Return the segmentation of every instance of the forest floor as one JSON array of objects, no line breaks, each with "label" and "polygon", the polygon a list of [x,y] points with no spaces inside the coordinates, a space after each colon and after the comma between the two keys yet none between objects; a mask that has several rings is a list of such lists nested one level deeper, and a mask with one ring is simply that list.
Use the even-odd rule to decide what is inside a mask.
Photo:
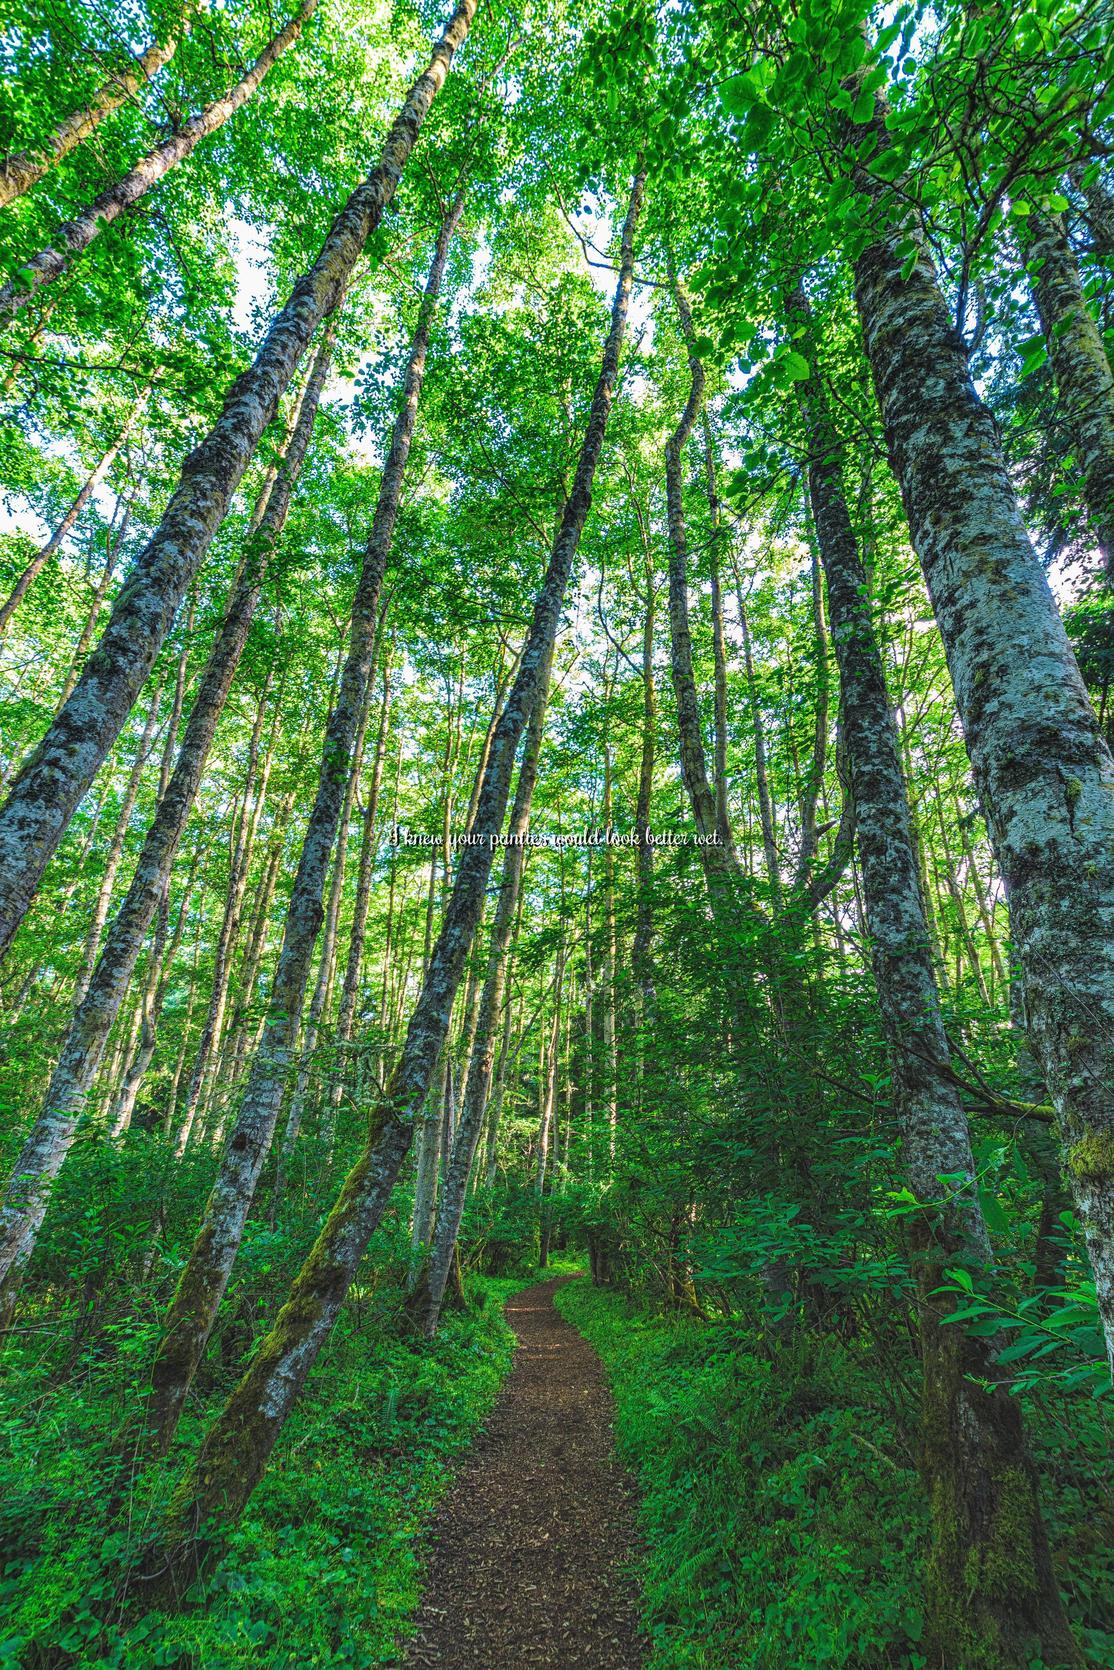
[{"label": "forest floor", "polygon": [[638,1587],[632,1569],[637,1543],[631,1481],[613,1454],[611,1398],[596,1351],[553,1307],[553,1293],[570,1278],[566,1275],[526,1289],[509,1298],[504,1311],[518,1341],[511,1373],[484,1431],[474,1443],[432,1526],[423,1600],[416,1617],[416,1634],[403,1661],[410,1670],[514,1670],[518,1666],[552,1667],[556,1670],[638,1670],[647,1652],[638,1621]]}]

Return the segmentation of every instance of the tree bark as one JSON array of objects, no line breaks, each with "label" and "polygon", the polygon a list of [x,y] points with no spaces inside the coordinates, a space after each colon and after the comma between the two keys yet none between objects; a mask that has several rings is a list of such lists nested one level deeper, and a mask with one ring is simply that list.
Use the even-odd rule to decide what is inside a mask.
[{"label": "tree bark", "polygon": [[565,949],[562,943],[558,952],[553,1017],[548,1040],[543,1042],[542,1060],[540,1064],[542,1088],[538,1136],[538,1150],[535,1181],[539,1218],[539,1268],[544,1270],[548,1265],[550,1230],[547,1194],[552,1192],[552,1182],[548,1162],[552,1144],[556,1166],[558,1134],[556,1121],[558,1053],[560,1031]]},{"label": "tree bark", "polygon": [[437,1056],[445,1041],[452,1004],[483,908],[495,840],[503,827],[517,747],[553,649],[566,589],[591,503],[591,491],[616,384],[632,279],[634,233],[645,184],[641,171],[635,176],[623,231],[620,269],[607,342],[572,488],[557,531],[517,673],[493,739],[473,826],[474,843],[463,849],[437,944],[410,1022],[403,1051],[383,1097],[371,1113],[368,1140],[272,1328],[259,1347],[241,1383],[214,1424],[171,1500],[161,1542],[147,1570],[159,1593],[188,1581],[208,1547],[204,1526],[236,1519],[263,1473],[271,1451],[343,1303],[369,1239],[379,1221],[409,1146]]},{"label": "tree bark", "polygon": [[[601,1028],[605,1079],[603,1098],[608,1140],[608,1164],[613,1170],[616,1154],[618,1119],[618,1067],[616,986],[618,951],[615,895],[615,852],[609,840],[603,851],[603,887],[604,953],[601,980],[603,1008]],[[610,831],[612,823],[612,772],[610,746],[604,735],[604,776],[602,813],[605,835]]]},{"label": "tree bark", "polygon": [[71,658],[69,670],[59,700],[59,705],[64,703],[75,685],[91,643],[96,627],[115,569],[116,560],[126,535],[132,506],[129,502],[125,510],[119,531],[114,537],[110,534],[106,538],[106,551],[105,562],[92,597],[83,627]]},{"label": "tree bark", "polygon": [[117,598],[108,624],[75,689],[16,778],[0,814],[0,959],[29,907],[44,870],[76,808],[115,739],[148,674],[181,599],[226,514],[230,499],[320,320],[336,306],[364,246],[392,198],[423,121],[471,24],[477,0],[460,0],[424,72],[413,85],[385,143],[379,166],[354,193],[332,224],[318,258],[297,284],[270,328],[253,365],[231,385],[216,425],[185,462],[180,482],[153,537],[135,563]]},{"label": "tree bark", "polygon": [[180,129],[137,162],[122,179],[92,200],[79,216],[59,227],[55,243],[27,260],[12,281],[0,288],[0,321],[25,307],[38,290],[64,273],[74,257],[84,252],[101,233],[191,153],[200,141],[219,129],[256,91],[277,60],[295,42],[317,6],[318,0],[304,0],[287,25],[271,40],[245,76],[224,95],[187,120]]},{"label": "tree bark", "polygon": [[328,336],[320,349],[283,466],[248,544],[239,580],[201,679],[172,775],[155,811],[127,894],[111,926],[86,994],[77,1006],[40,1115],[17,1162],[0,1211],[0,1328],[7,1324],[24,1267],[45,1214],[50,1188],[72,1144],[86,1099],[144,941],[159,904],[199,788],[216,727],[236,671],[259,596],[269,556],[285,518],[293,486],[307,448],[318,401],[332,353]]},{"label": "tree bark", "polygon": [[362,761],[369,711],[369,700],[383,618],[372,653],[372,673],[365,690],[352,749],[352,759],[340,814],[316,978],[303,1034],[298,1071],[282,1141],[274,1190],[275,1206],[284,1192],[286,1173],[301,1127],[319,1033],[332,994],[336,963],[337,931],[347,863],[347,852],[353,805]]},{"label": "tree bark", "polygon": [[128,779],[104,862],[75,984],[74,1007],[79,1008],[87,993],[99,952],[112,894],[146,765],[154,744],[164,685],[161,677],[153,693],[150,707]]},{"label": "tree bark", "polygon": [[158,1026],[165,1000],[171,970],[181,942],[202,851],[202,842],[198,840],[182,891],[174,932],[167,944],[169,923],[170,881],[169,876],[158,909],[155,934],[142,1001],[140,1032],[135,1052],[128,1064],[112,1114],[111,1133],[113,1138],[119,1137],[130,1125],[141,1085],[155,1053]]},{"label": "tree bark", "polygon": [[125,71],[115,75],[98,90],[88,105],[65,118],[41,144],[0,158],[0,206],[4,206],[27,191],[91,134],[102,121],[134,96],[175,54],[179,40],[174,35],[163,44],[154,43]]},{"label": "tree bark", "polygon": [[1108,267],[1114,266],[1114,192],[1100,176],[1089,185],[1081,183],[1086,170],[1081,170],[1078,178],[1073,170],[1073,180],[1086,202],[1086,223],[1091,234],[1094,250]]},{"label": "tree bark", "polygon": [[[1024,976],[1033,1049],[1058,1112],[1065,1163],[1092,1262],[1110,1359],[1114,1366],[1114,1109],[1107,1088],[1114,1074],[1114,942],[1106,926],[1114,913],[1114,763],[1096,720],[1047,580],[1032,549],[1005,464],[993,416],[978,398],[927,248],[914,228],[917,260],[907,280],[897,248],[905,232],[894,228],[866,249],[855,266],[856,301],[887,443],[943,642],[977,791],[1009,901],[1012,941]],[[890,142],[878,116],[878,145]],[[885,205],[891,188],[877,186]]]},{"label": "tree bark", "polygon": [[670,539],[669,584],[672,677],[677,706],[682,775],[701,841],[700,854],[713,898],[726,902],[725,893],[743,881],[733,841],[721,839],[715,796],[709,782],[698,697],[693,667],[688,602],[688,548],[682,494],[683,454],[703,404],[705,383],[704,366],[692,350],[693,328],[688,302],[680,283],[674,280],[673,288],[688,356],[691,388],[680,420],[666,443],[667,513]]},{"label": "tree bark", "polygon": [[1114,378],[1101,333],[1085,302],[1078,261],[1069,241],[1065,216],[1061,212],[1033,212],[1020,226],[1018,238],[1045,339],[1059,399],[1059,409],[1070,445],[1082,473],[1084,496],[1108,584],[1114,584]]},{"label": "tree bark", "polygon": [[770,791],[765,721],[759,698],[749,621],[739,567],[735,562],[736,596],[755,749],[755,778],[758,800],[763,856],[775,911],[780,910],[782,899],[782,882],[777,841],[777,827],[772,796]]},{"label": "tree bark", "polygon": [[[442,1128],[447,1087],[448,1051],[447,1044],[440,1052],[417,1130],[414,1199],[411,1227],[411,1252],[419,1256],[430,1242],[437,1204],[438,1169],[441,1152]],[[415,1291],[419,1283],[419,1266],[416,1261],[409,1280],[410,1291]]]},{"label": "tree bark", "polygon": [[315,801],[308,823],[290,901],[266,1021],[237,1116],[225,1146],[200,1229],[169,1310],[153,1368],[149,1420],[153,1441],[163,1450],[172,1439],[185,1398],[207,1343],[240,1243],[282,1101],[290,1059],[302,1013],[311,960],[323,917],[323,891],[352,761],[353,746],[367,697],[382,583],[394,533],[422,387],[431,326],[452,239],[464,205],[460,193],[441,226],[404,378],[401,406],[395,424],[353,604],[347,656],[336,701],[326,727]]},{"label": "tree bark", "polygon": [[[641,668],[643,705],[639,776],[635,823],[638,842],[636,924],[631,953],[631,967],[641,994],[643,1028],[649,1024],[656,1004],[656,994],[652,947],[654,938],[653,860],[651,813],[658,719],[653,660],[656,622],[656,595],[651,546],[639,515],[644,565],[645,599],[643,619]],[[726,802],[717,797],[717,817],[726,811]],[[586,1007],[589,1017],[591,1012],[590,996],[586,992]]]},{"label": "tree bark", "polygon": [[828,640],[824,612],[821,566],[817,551],[814,546],[810,553],[810,565],[816,669],[816,691],[812,749],[800,799],[800,846],[791,885],[791,894],[799,896],[806,894],[816,856],[818,840],[817,813],[827,757],[829,709]]},{"label": "tree bark", "polygon": [[190,1138],[208,1084],[223,1025],[233,959],[255,836],[266,793],[267,766],[262,781],[257,782],[260,744],[270,682],[269,676],[259,701],[249,749],[248,767],[230,855],[229,878],[216,946],[208,1006],[196,1050],[175,1149],[180,1158]]},{"label": "tree bark", "polygon": [[437,1215],[428,1268],[425,1325],[426,1338],[432,1338],[436,1332],[460,1228],[469,1179],[491,1093],[496,1039],[504,1007],[510,1013],[506,989],[511,941],[517,916],[526,854],[525,840],[543,736],[551,669],[548,664],[541,671],[519,771],[508,830],[506,850],[492,927],[490,949],[460,1118]]},{"label": "tree bark", "polygon": [[919,1299],[923,1371],[923,1470],[930,1503],[933,1533],[928,1576],[930,1622],[946,1656],[945,1627],[963,1631],[966,1646],[957,1655],[964,1665],[1029,1662],[1017,1654],[1018,1641],[1037,1636],[1056,1662],[1077,1662],[1054,1577],[1038,1500],[1036,1473],[1025,1445],[1020,1412],[984,1341],[947,1322],[954,1303],[937,1292],[949,1263],[987,1271],[992,1253],[981,1209],[967,1119],[951,1072],[914,850],[908,799],[880,653],[873,629],[866,579],[843,490],[838,438],[830,421],[801,289],[788,299],[789,322],[803,328],[813,374],[796,388],[808,441],[810,501],[827,585],[856,815],[858,848],[875,985],[893,1064],[896,1107],[909,1185],[924,1209],[910,1222]]},{"label": "tree bark", "polygon": [[335,1039],[337,1054],[334,1082],[331,1088],[327,1138],[331,1147],[332,1132],[342,1094],[345,1069],[344,1052],[350,1047],[355,1027],[362,965],[371,895],[371,881],[376,855],[375,841],[379,799],[385,762],[392,696],[389,648],[383,663],[383,691],[372,773],[363,821],[361,850],[348,951],[342,985]]},{"label": "tree bark", "polygon": [[252,1048],[250,1037],[258,980],[266,949],[267,931],[287,837],[287,826],[297,791],[288,789],[274,817],[262,882],[249,925],[237,981],[238,999],[228,1031],[226,1048],[222,1056],[222,1068],[227,1082],[233,1087],[238,1083],[245,1058],[250,1055]]}]

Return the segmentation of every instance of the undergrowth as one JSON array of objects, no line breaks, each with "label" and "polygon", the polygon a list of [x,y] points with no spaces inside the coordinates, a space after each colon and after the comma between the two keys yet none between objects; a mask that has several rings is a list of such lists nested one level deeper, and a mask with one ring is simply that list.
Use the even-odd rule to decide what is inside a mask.
[{"label": "undergrowth", "polygon": [[[449,1479],[453,1459],[483,1420],[510,1365],[514,1337],[502,1316],[502,1302],[523,1280],[473,1277],[467,1311],[446,1314],[435,1344],[426,1346],[395,1327],[380,1298],[349,1304],[291,1420],[276,1458],[212,1577],[181,1616],[122,1617],[113,1605],[122,1566],[174,1481],[174,1464],[143,1477],[126,1516],[107,1517],[121,1386],[112,1372],[67,1385],[28,1386],[26,1363],[0,1389],[0,1663],[7,1670],[32,1670],[49,1663],[101,1670],[173,1666],[177,1670],[300,1670],[304,1667],[363,1667],[390,1663],[395,1639],[418,1598],[419,1533]],[[192,1449],[212,1409],[207,1407],[182,1424],[180,1455]]]},{"label": "undergrowth", "polygon": [[[927,1516],[914,1455],[914,1424],[864,1347],[805,1333],[760,1356],[753,1351],[754,1333],[740,1324],[663,1313],[582,1281],[562,1289],[555,1302],[601,1353],[615,1397],[617,1448],[641,1485],[646,1625],[653,1645],[647,1670],[800,1670],[804,1667],[923,1670],[921,1591]],[[1044,1506],[1070,1613],[1079,1624],[1088,1664],[1114,1666],[1114,1637],[1101,1626],[1114,1598],[1114,1570],[1101,1529],[1083,1509],[1080,1480],[1101,1476],[1101,1457],[1077,1427],[1074,1438],[1047,1411],[1030,1425],[1045,1483]],[[1063,1451],[1074,1443],[1073,1465]]]}]

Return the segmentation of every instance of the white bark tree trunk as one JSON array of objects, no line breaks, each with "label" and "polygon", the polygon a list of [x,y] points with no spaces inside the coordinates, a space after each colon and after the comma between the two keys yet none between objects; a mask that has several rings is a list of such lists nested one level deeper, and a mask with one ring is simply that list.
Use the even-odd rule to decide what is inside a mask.
[{"label": "white bark tree trunk", "polygon": [[460,0],[424,72],[413,85],[387,137],[379,165],[335,218],[316,261],[296,284],[286,304],[275,317],[252,366],[231,385],[216,425],[184,463],[181,479],[156,532],[126,579],[101,639],[70,696],[19,773],[0,812],[0,959],[5,953],[34,896],[44,870],[81,799],[108,752],[147,677],[180,602],[226,514],[233,493],[320,320],[335,307],[370,236],[393,197],[420,127],[472,22],[476,0]]},{"label": "white bark tree trunk", "polygon": [[856,263],[856,298],[888,447],[943,641],[977,790],[1009,901],[1012,942],[1023,972],[1033,1050],[1058,1111],[1065,1164],[1092,1261],[1110,1358],[1114,1366],[1114,1105],[1108,1092],[1114,1067],[1114,764],[1089,701],[1056,605],[1024,526],[990,411],[979,401],[927,248],[921,244],[911,276],[903,280],[897,230],[869,247]]},{"label": "white bark tree trunk", "polygon": [[164,44],[154,43],[125,71],[114,76],[102,86],[86,106],[65,118],[42,143],[0,159],[0,206],[4,206],[27,191],[53,167],[87,138],[103,120],[130,99],[173,57],[178,45],[177,38],[172,36]]}]

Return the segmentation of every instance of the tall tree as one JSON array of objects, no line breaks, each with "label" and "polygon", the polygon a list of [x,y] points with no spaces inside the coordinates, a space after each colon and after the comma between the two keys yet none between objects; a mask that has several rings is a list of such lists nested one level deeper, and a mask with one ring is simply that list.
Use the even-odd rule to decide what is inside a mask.
[{"label": "tall tree", "polygon": [[124,69],[112,75],[97,91],[87,104],[66,117],[38,144],[0,158],[0,208],[30,189],[64,158],[90,136],[104,119],[131,99],[173,58],[178,46],[177,34],[171,34],[164,43],[154,42]]},{"label": "tall tree", "polygon": [[179,604],[227,512],[231,497],[320,320],[336,306],[358,259],[394,194],[421,126],[474,17],[475,0],[460,0],[425,69],[414,83],[385,141],[380,163],[334,219],[320,253],[274,319],[252,366],[230,387],[215,425],[187,460],[178,486],[152,539],[134,563],[100,641],[69,698],[14,781],[0,813],[0,949],[2,959],[33,898],[46,865],[142,687]]},{"label": "tall tree", "polygon": [[175,764],[146,836],[127,895],[109,929],[86,991],[81,992],[42,1110],[18,1158],[0,1208],[0,1327],[9,1321],[22,1275],[46,1210],[50,1188],[69,1151],[113,1025],[129,985],[148,930],[168,886],[172,866],[199,789],[216,730],[246,642],[274,544],[284,524],[290,498],[307,449],[332,354],[332,333],[325,331],[280,470],[268,478],[256,510],[233,593],[201,679]]},{"label": "tall tree", "polygon": [[[796,383],[807,443],[810,500],[831,612],[873,970],[883,1021],[893,1054],[895,1099],[909,1184],[926,1209],[914,1224],[923,1370],[923,1468],[934,1524],[929,1570],[929,1622],[936,1651],[969,1662],[1023,1663],[1034,1639],[1051,1662],[1079,1662],[1057,1590],[1037,1495],[1035,1470],[1024,1444],[1019,1404],[996,1374],[993,1349],[947,1322],[955,1303],[941,1294],[945,1271],[955,1261],[986,1272],[993,1258],[979,1198],[969,1131],[943,1025],[913,844],[906,790],[882,662],[873,628],[868,587],[843,489],[840,446],[829,416],[807,301],[800,287],[787,300],[790,331],[807,346],[811,375]],[[1004,1566],[1015,1575],[1007,1590],[999,1580]]]},{"label": "tall tree", "polygon": [[25,307],[40,288],[62,276],[74,257],[85,251],[100,234],[192,152],[200,141],[217,130],[254,94],[274,64],[298,38],[317,5],[317,0],[304,0],[295,15],[269,43],[244,77],[219,99],[215,100],[139,161],[121,180],[98,195],[81,214],[59,228],[55,244],[29,258],[19,269],[16,279],[0,288],[0,318],[9,317]]},{"label": "tall tree", "polygon": [[[1090,703],[1050,587],[1033,550],[1004,460],[994,418],[978,395],[927,245],[889,183],[862,169],[856,177],[873,210],[897,225],[869,243],[855,265],[855,295],[889,452],[943,642],[977,789],[1009,900],[1011,936],[1024,983],[1030,1039],[1059,1114],[1065,1165],[1093,1264],[1110,1359],[1114,1365],[1114,1115],[1103,1087],[1114,1070],[1104,1017],[1114,1017],[1114,945],[1103,927],[1114,905],[1114,763]],[[871,130],[875,155],[890,148],[885,107],[877,99]]]}]

